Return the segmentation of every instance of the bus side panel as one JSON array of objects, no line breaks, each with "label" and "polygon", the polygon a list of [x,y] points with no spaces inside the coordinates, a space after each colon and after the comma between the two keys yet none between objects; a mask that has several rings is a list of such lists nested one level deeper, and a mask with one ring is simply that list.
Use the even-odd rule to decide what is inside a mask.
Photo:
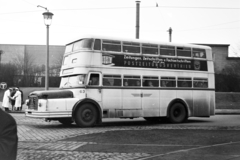
[{"label": "bus side panel", "polygon": [[[107,114],[102,117],[111,118],[119,117],[118,111],[122,109],[122,101],[121,96],[122,98],[122,93],[121,89],[103,89],[102,92],[102,102],[103,104],[102,109],[103,111],[107,111],[106,113]],[[105,112],[103,112],[104,114],[105,114]]]},{"label": "bus side panel", "polygon": [[192,116],[194,114],[192,114],[194,110],[193,105],[193,95],[192,90],[178,90],[177,93],[177,98],[184,100],[187,104],[188,110],[188,116]]},{"label": "bus side panel", "polygon": [[215,115],[215,91],[211,91],[210,94],[210,115]]},{"label": "bus side panel", "polygon": [[214,62],[212,61],[207,61],[208,68],[208,72],[213,73],[214,73]]},{"label": "bus side panel", "polygon": [[142,103],[143,113],[144,117],[159,117],[160,115],[159,98],[160,97],[159,94],[160,93],[159,90],[142,90]]},{"label": "bus side panel", "polygon": [[210,116],[210,93],[205,91],[193,91],[193,95],[194,111],[193,116],[206,117]]},{"label": "bus side panel", "polygon": [[65,101],[66,99],[67,111],[72,111],[74,106],[79,100],[79,98],[66,98]]},{"label": "bus side panel", "polygon": [[142,90],[134,89],[123,89],[122,92],[122,101],[123,117],[141,117],[143,116],[142,107],[141,100],[142,102],[141,91]]},{"label": "bus side panel", "polygon": [[172,100],[176,98],[177,93],[176,90],[160,90],[159,100],[160,108],[160,116],[167,116],[167,112],[168,106]]},{"label": "bus side panel", "polygon": [[47,104],[47,111],[65,111],[67,110],[66,99],[48,99]]},{"label": "bus side panel", "polygon": [[210,74],[208,75],[209,77],[209,82],[208,86],[210,89],[214,89],[215,87],[215,78],[214,74]]}]

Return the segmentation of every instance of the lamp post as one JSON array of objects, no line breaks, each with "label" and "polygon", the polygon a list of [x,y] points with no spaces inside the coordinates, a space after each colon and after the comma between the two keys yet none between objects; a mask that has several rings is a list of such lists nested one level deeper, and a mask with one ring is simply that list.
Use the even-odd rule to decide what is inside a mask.
[{"label": "lamp post", "polygon": [[169,42],[173,41],[172,40],[172,31],[173,31],[171,27],[170,26],[169,30],[166,31],[169,32]]},{"label": "lamp post", "polygon": [[43,13],[44,18],[44,22],[46,26],[47,30],[47,53],[46,58],[45,73],[45,90],[48,90],[49,86],[49,27],[51,24],[53,13],[52,13],[48,11]]}]

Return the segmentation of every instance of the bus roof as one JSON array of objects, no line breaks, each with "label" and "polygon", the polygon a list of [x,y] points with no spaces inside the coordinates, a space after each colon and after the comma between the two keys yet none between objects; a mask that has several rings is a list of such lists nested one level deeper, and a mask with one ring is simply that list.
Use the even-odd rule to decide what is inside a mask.
[{"label": "bus roof", "polygon": [[65,45],[68,45],[78,41],[81,39],[85,38],[102,39],[112,40],[125,41],[132,42],[143,43],[163,45],[169,45],[174,46],[185,47],[198,48],[211,49],[211,47],[203,45],[199,45],[187,43],[175,43],[171,42],[155,41],[143,39],[135,39],[119,37],[104,36],[92,35],[81,35],[79,39],[77,40],[75,40]]}]

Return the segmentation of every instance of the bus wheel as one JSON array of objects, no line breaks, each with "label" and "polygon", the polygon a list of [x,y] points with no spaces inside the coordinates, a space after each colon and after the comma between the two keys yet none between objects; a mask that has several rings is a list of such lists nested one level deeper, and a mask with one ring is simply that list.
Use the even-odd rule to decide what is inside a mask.
[{"label": "bus wheel", "polygon": [[179,103],[174,103],[171,107],[169,111],[169,118],[170,122],[175,123],[179,123],[184,122],[187,118],[187,113],[185,108],[183,104]]},{"label": "bus wheel", "polygon": [[74,121],[70,118],[64,118],[57,120],[64,125],[71,125],[73,122]]},{"label": "bus wheel", "polygon": [[75,114],[75,121],[78,126],[83,127],[90,127],[94,125],[95,125],[96,121],[97,121],[97,117],[98,117],[96,108],[91,104],[85,103],[87,104],[83,104],[81,107],[80,106],[77,110]]}]

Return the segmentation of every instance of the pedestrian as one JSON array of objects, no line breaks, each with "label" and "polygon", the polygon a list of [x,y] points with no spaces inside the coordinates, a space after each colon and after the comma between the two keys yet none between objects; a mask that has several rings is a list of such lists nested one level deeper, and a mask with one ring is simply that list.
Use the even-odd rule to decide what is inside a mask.
[{"label": "pedestrian", "polygon": [[15,100],[15,102],[14,106],[15,110],[18,110],[16,111],[20,110],[22,103],[21,93],[18,88],[15,88],[16,91],[13,97],[10,98],[13,100]]},{"label": "pedestrian", "polygon": [[3,160],[16,160],[17,156],[17,147],[18,143],[17,128],[16,122],[12,116],[2,110],[0,110],[0,159]]},{"label": "pedestrian", "polygon": [[[15,103],[15,99],[9,98],[11,99],[12,111],[14,110]],[[13,97],[15,95],[16,91],[16,89],[14,87],[11,91],[11,93],[10,97]]]},{"label": "pedestrian", "polygon": [[20,90],[21,96],[21,103],[20,112],[22,109],[22,105],[24,104],[23,95],[23,91],[18,87],[19,92]]},{"label": "pedestrian", "polygon": [[3,98],[2,107],[3,107],[5,111],[9,111],[9,108],[11,104],[11,99],[10,98],[11,94],[11,90],[13,89],[9,88],[4,92],[4,94]]}]

